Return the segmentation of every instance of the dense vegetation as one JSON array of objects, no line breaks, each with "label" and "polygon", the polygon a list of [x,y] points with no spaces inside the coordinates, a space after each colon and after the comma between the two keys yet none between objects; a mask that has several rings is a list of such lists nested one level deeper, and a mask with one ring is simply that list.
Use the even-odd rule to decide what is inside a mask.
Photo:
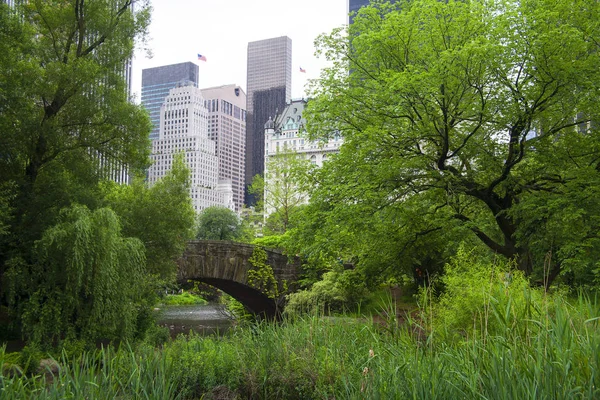
[{"label": "dense vegetation", "polygon": [[[99,340],[132,340],[141,338],[153,322],[149,312],[156,298],[155,289],[174,278],[176,258],[181,254],[186,239],[191,237],[195,218],[188,191],[189,183],[187,166],[180,159],[166,178],[150,189],[144,182],[144,170],[148,164],[150,122],[146,112],[128,98],[124,70],[132,55],[135,40],[143,41],[151,11],[145,2],[128,0],[95,2],[54,0],[21,2],[13,8],[0,3],[0,282],[0,338],[22,337],[33,346],[46,348],[69,343],[93,344]],[[118,185],[109,181],[118,172],[133,179],[132,185]]]},{"label": "dense vegetation", "polygon": [[[382,3],[361,10],[351,26],[318,38],[319,51],[333,63],[312,88],[306,130],[312,141],[339,134],[345,139],[340,151],[319,170],[284,152],[272,162],[273,176],[255,180],[255,193],[268,193],[263,207],[272,214],[259,245],[279,248],[305,261],[300,291],[289,295],[283,323],[241,325],[228,337],[166,339],[169,333],[154,324],[150,311],[157,300],[157,288],[172,285],[176,261],[187,239],[251,240],[241,220],[227,209],[209,208],[197,219],[190,204],[188,171],[181,157],[163,180],[150,188],[142,180],[148,162],[149,117],[125,95],[122,68],[131,56],[134,40],[144,40],[150,11],[145,1],[119,0],[96,2],[54,0],[28,2],[13,9],[0,3],[0,316],[2,337],[23,337],[28,345],[19,353],[0,352],[0,398],[449,398],[600,398],[600,314],[596,294],[600,280],[600,89],[600,2],[593,0],[481,0],[457,1],[417,0]],[[282,294],[262,248],[255,248],[248,282],[271,298]],[[415,297],[400,310],[394,298],[376,307],[372,294],[391,287],[410,287]],[[127,166],[134,182],[121,186],[107,179],[116,166]],[[93,350],[98,341],[111,341],[111,346]],[[375,321],[363,310],[376,311]]]},{"label": "dense vegetation", "polygon": [[[424,293],[422,305],[397,321],[393,308],[388,310],[389,319],[375,324],[369,319],[315,316],[287,320],[280,325],[266,324],[238,329],[230,337],[181,337],[158,350],[153,346],[109,348],[71,356],[65,353],[56,359],[60,367],[48,384],[43,375],[28,379],[20,376],[18,362],[0,350],[0,363],[4,363],[5,374],[0,383],[3,398],[92,398],[229,399],[242,398],[273,399],[339,398],[424,399],[485,398],[490,399],[523,398],[597,398],[600,394],[600,352],[599,303],[583,295],[571,302],[558,293],[550,295],[539,289],[530,289],[523,277],[515,276],[509,283],[505,279],[506,266],[497,265],[494,269],[468,263],[469,253],[458,257],[446,283],[451,296],[464,290],[463,284],[468,283],[475,294],[467,298],[454,297],[451,301],[430,301]],[[466,280],[464,272],[471,272],[471,279]]]},{"label": "dense vegetation", "polygon": [[315,259],[324,255],[355,261],[370,279],[419,275],[438,273],[462,241],[481,249],[479,254],[515,260],[516,267],[536,282],[550,286],[556,278],[569,285],[598,284],[600,157],[599,118],[600,44],[599,2],[587,0],[563,2],[539,0],[447,1],[403,1],[362,9],[347,32],[343,28],[318,38],[319,52],[333,62],[313,88],[313,96],[308,105],[306,133],[316,140],[340,133],[345,141],[338,154],[310,176],[311,202],[293,241],[299,250]]}]

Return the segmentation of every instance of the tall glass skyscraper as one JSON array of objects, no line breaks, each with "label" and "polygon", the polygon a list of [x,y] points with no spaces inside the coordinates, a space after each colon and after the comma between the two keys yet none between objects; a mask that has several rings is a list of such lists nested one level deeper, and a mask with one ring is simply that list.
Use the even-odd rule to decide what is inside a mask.
[{"label": "tall glass skyscraper", "polygon": [[[362,7],[370,4],[370,0],[349,0],[348,3],[348,12],[351,13],[356,12]],[[349,23],[351,24],[353,21],[353,16],[349,16]],[[390,0],[391,4],[395,2],[395,0]]]},{"label": "tall glass skyscraper", "polygon": [[158,139],[160,126],[160,109],[165,100],[168,95],[170,90],[183,83],[198,87],[198,77],[199,69],[197,65],[191,62],[175,64],[147,69],[142,70],[142,81],[141,102],[148,112],[152,122],[153,128],[150,134],[150,139],[154,140]]},{"label": "tall glass skyscraper", "polygon": [[[247,111],[245,184],[246,188],[250,185],[253,177],[257,174],[262,174],[264,169],[264,124],[268,121],[269,117],[273,117],[284,109],[287,103],[291,98],[291,84],[292,42],[289,37],[284,36],[268,39],[248,43],[247,64]],[[251,205],[255,202],[246,194],[246,204]]]},{"label": "tall glass skyscraper", "polygon": [[[369,4],[371,0],[349,0],[349,13],[357,12],[360,8]],[[353,17],[349,15],[349,23],[351,24],[353,21]]]}]

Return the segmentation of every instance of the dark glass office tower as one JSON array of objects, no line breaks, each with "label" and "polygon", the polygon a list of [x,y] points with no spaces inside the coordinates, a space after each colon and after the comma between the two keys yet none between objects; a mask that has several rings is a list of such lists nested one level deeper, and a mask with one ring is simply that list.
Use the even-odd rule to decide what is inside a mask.
[{"label": "dark glass office tower", "polygon": [[[349,0],[348,5],[348,13],[355,12],[359,10],[362,7],[370,4],[370,0]],[[351,24],[353,21],[353,17],[349,16],[349,23]],[[395,0],[390,0],[391,4],[395,2]]]},{"label": "dark glass office tower", "polygon": [[[291,97],[291,79],[292,43],[290,38],[284,36],[249,43],[247,57],[247,108],[245,187],[247,188],[256,174],[262,174],[264,170],[264,125],[270,117],[274,118],[278,111],[282,111]],[[245,201],[247,205],[254,205],[254,200],[248,195],[246,191]]]},{"label": "dark glass office tower", "polygon": [[[348,12],[350,13],[355,12],[362,7],[368,5],[370,2],[370,0],[349,0],[349,8]],[[349,23],[351,24],[353,21],[353,17],[349,16]]]},{"label": "dark glass office tower", "polygon": [[160,124],[160,109],[165,99],[169,94],[170,89],[177,87],[177,83],[191,82],[194,87],[198,87],[198,77],[199,69],[197,65],[191,62],[175,64],[147,69],[142,70],[142,81],[141,102],[150,115],[153,126],[153,128],[150,134],[150,140],[158,139]]}]

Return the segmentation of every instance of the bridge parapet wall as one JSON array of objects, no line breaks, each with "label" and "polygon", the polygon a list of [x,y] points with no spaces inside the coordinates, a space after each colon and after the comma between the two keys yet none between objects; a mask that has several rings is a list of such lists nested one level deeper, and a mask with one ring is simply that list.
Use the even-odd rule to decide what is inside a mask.
[{"label": "bridge parapet wall", "polygon": [[[255,248],[253,245],[227,241],[194,240],[188,242],[187,247],[184,254],[178,262],[179,266],[177,279],[181,282],[191,279],[211,278],[237,282],[244,285],[248,285],[248,272],[253,266],[249,261]],[[300,263],[297,257],[290,258],[286,255],[273,250],[265,249],[267,256],[267,264],[271,266],[275,277],[281,288],[284,279],[287,283],[289,288],[293,288],[298,277]]]}]

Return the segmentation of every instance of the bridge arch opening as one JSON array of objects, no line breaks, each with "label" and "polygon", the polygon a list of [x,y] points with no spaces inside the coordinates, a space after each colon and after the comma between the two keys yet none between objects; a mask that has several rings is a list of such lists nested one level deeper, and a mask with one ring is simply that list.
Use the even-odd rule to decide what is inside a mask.
[{"label": "bridge arch opening", "polygon": [[256,289],[235,281],[223,279],[203,277],[201,278],[190,279],[208,284],[228,294],[241,303],[251,312],[260,318],[269,320],[280,319],[281,315],[281,310],[276,301]]}]

